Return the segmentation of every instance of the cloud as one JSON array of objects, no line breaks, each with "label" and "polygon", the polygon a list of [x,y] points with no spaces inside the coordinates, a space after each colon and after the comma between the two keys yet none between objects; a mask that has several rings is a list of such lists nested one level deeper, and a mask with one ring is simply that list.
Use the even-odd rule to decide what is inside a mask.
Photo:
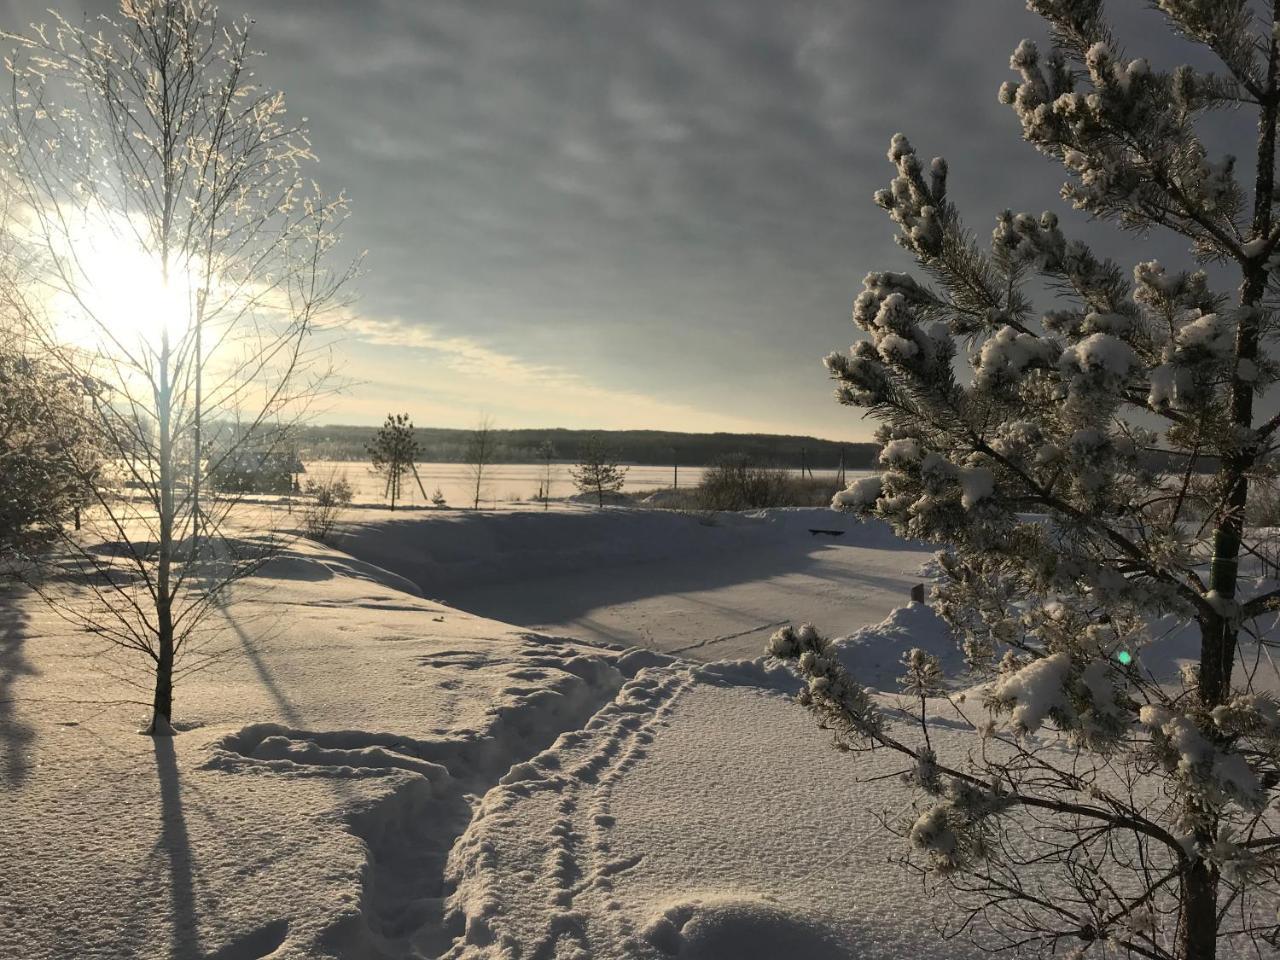
[{"label": "cloud", "polygon": [[372,347],[391,352],[414,351],[431,359],[425,382],[413,384],[414,392],[426,392],[451,405],[436,411],[461,426],[470,423],[477,411],[501,411],[504,426],[544,426],[553,421],[556,425],[616,429],[652,429],[656,424],[693,431],[716,430],[735,432],[785,432],[784,425],[663,401],[645,393],[615,389],[594,381],[579,372],[527,361],[465,337],[444,334],[420,324],[410,324],[398,319],[376,319],[356,315],[344,322],[343,332]]},{"label": "cloud", "polygon": [[[601,416],[664,415],[777,423],[795,431],[864,438],[867,426],[833,403],[817,359],[854,338],[848,310],[867,270],[911,267],[870,196],[892,176],[884,154],[891,134],[904,130],[925,156],[945,154],[951,165],[950,194],[979,238],[986,235],[998,211],[1058,209],[1071,235],[1104,239],[1101,250],[1130,258],[1125,239],[1074,217],[1057,196],[1063,173],[1019,139],[1017,120],[994,98],[1013,47],[1024,35],[1044,39],[1043,25],[1019,5],[980,0],[914,0],[900,3],[839,0],[431,0],[222,0],[225,13],[255,15],[256,43],[268,52],[257,74],[287,93],[292,110],[310,117],[322,186],[350,192],[349,248],[370,251],[359,293],[364,311],[442,340],[489,346],[528,369],[576,374],[578,384],[611,385],[596,401]],[[1117,6],[1120,34],[1161,65],[1179,62],[1186,47],[1152,26],[1151,13]],[[361,356],[369,381],[415,382],[392,349],[377,361]],[[10,6],[10,25],[38,16],[47,0],[0,0]],[[576,381],[543,375],[539,395]],[[1168,245],[1147,255],[1184,254]]]}]

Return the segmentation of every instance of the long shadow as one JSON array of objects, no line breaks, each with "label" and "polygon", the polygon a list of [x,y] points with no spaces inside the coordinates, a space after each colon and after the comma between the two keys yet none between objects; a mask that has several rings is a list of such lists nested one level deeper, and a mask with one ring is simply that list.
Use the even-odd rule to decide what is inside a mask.
[{"label": "long shadow", "polygon": [[903,590],[902,580],[871,568],[833,572],[828,561],[847,547],[883,553],[887,563],[900,551],[923,551],[927,548],[897,540],[886,530],[868,526],[859,531],[857,522],[834,513],[819,515],[824,526],[847,531],[842,541],[814,538],[804,523],[777,527],[767,521],[732,520],[721,526],[708,526],[689,516],[663,511],[607,511],[597,514],[491,514],[449,519],[442,529],[430,516],[369,524],[352,529],[339,546],[363,561],[379,565],[416,583],[425,595],[477,614],[514,623],[568,623],[594,610],[658,596],[693,593],[791,575],[808,575],[856,589]]},{"label": "long shadow", "polygon": [[30,617],[21,608],[18,602],[22,599],[22,594],[13,590],[4,590],[0,602],[3,606],[2,623],[0,627],[0,755],[0,781],[8,788],[16,788],[22,785],[30,774],[32,768],[30,753],[36,738],[35,728],[20,718],[16,708],[16,693],[19,679],[24,676],[34,676],[39,672],[26,657],[24,649]]},{"label": "long shadow", "polygon": [[174,743],[172,737],[154,737],[153,743],[160,790],[160,806],[161,832],[156,848],[163,850],[169,872],[171,939],[170,960],[199,957],[201,953],[195,897],[195,870],[183,806],[182,791]]},{"label": "long shadow", "polygon": [[263,686],[275,702],[281,714],[291,727],[299,728],[303,727],[302,717],[294,703],[280,686],[272,672],[260,654],[257,643],[239,621],[234,618],[228,606],[221,605],[220,610],[224,618],[236,636],[246,659],[253,668]]}]

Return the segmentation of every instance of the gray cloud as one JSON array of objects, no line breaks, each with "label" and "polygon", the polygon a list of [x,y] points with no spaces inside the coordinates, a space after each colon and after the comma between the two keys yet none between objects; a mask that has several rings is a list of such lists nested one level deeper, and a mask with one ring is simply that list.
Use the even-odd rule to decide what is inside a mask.
[{"label": "gray cloud", "polygon": [[[829,435],[864,433],[855,413],[835,408],[817,359],[853,338],[847,312],[867,269],[906,267],[869,195],[891,175],[883,154],[891,133],[904,129],[926,154],[946,153],[953,167],[953,192],[975,230],[985,234],[998,210],[1056,208],[1061,174],[1019,141],[1016,121],[994,98],[1017,40],[1043,33],[1018,0],[434,0],[235,0],[224,7],[256,16],[262,77],[285,90],[294,111],[310,117],[324,186],[349,190],[355,202],[349,246],[370,251],[360,307],[367,315],[429,330],[436,339],[461,339],[534,368],[556,368],[628,395],[648,395],[677,406]],[[1125,11],[1123,21],[1143,43],[1156,38],[1155,60],[1179,48],[1150,27],[1150,13]],[[24,2],[8,1],[10,16],[25,22]],[[419,378],[430,380],[432,358],[424,354]],[[607,425],[609,409],[583,412]],[[470,423],[475,409],[460,409],[456,422]],[[388,350],[387,364],[410,362]],[[691,421],[653,426],[698,427]]]}]

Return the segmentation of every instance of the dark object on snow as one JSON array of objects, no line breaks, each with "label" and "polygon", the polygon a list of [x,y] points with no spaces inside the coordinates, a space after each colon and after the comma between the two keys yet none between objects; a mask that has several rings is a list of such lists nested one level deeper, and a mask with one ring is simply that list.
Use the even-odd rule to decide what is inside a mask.
[{"label": "dark object on snow", "polygon": [[838,530],[814,528],[810,528],[809,531],[813,536],[824,535],[835,537],[843,535],[845,531],[843,530]]},{"label": "dark object on snow", "polygon": [[910,598],[912,602],[921,603],[925,603],[925,589],[924,584],[917,584],[911,588]]}]

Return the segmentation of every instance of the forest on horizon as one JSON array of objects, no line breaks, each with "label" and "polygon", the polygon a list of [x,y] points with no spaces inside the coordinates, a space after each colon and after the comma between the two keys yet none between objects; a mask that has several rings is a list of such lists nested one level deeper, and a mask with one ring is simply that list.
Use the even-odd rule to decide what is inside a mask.
[{"label": "forest on horizon", "polygon": [[[536,462],[544,458],[544,444],[551,443],[555,461],[578,461],[588,440],[595,435],[603,439],[620,462],[639,465],[668,465],[707,466],[726,458],[744,458],[754,465],[793,468],[838,469],[843,454],[846,469],[869,469],[873,464],[879,445],[867,442],[838,442],[805,436],[722,433],[688,433],[652,430],[584,430],[558,428],[550,429],[494,429],[492,433],[497,442],[496,463]],[[295,434],[300,457],[304,460],[367,460],[367,447],[378,428],[371,426],[334,425],[307,425],[298,427]],[[474,431],[466,429],[416,427],[415,436],[422,450],[422,462],[466,462],[468,441]]]}]

